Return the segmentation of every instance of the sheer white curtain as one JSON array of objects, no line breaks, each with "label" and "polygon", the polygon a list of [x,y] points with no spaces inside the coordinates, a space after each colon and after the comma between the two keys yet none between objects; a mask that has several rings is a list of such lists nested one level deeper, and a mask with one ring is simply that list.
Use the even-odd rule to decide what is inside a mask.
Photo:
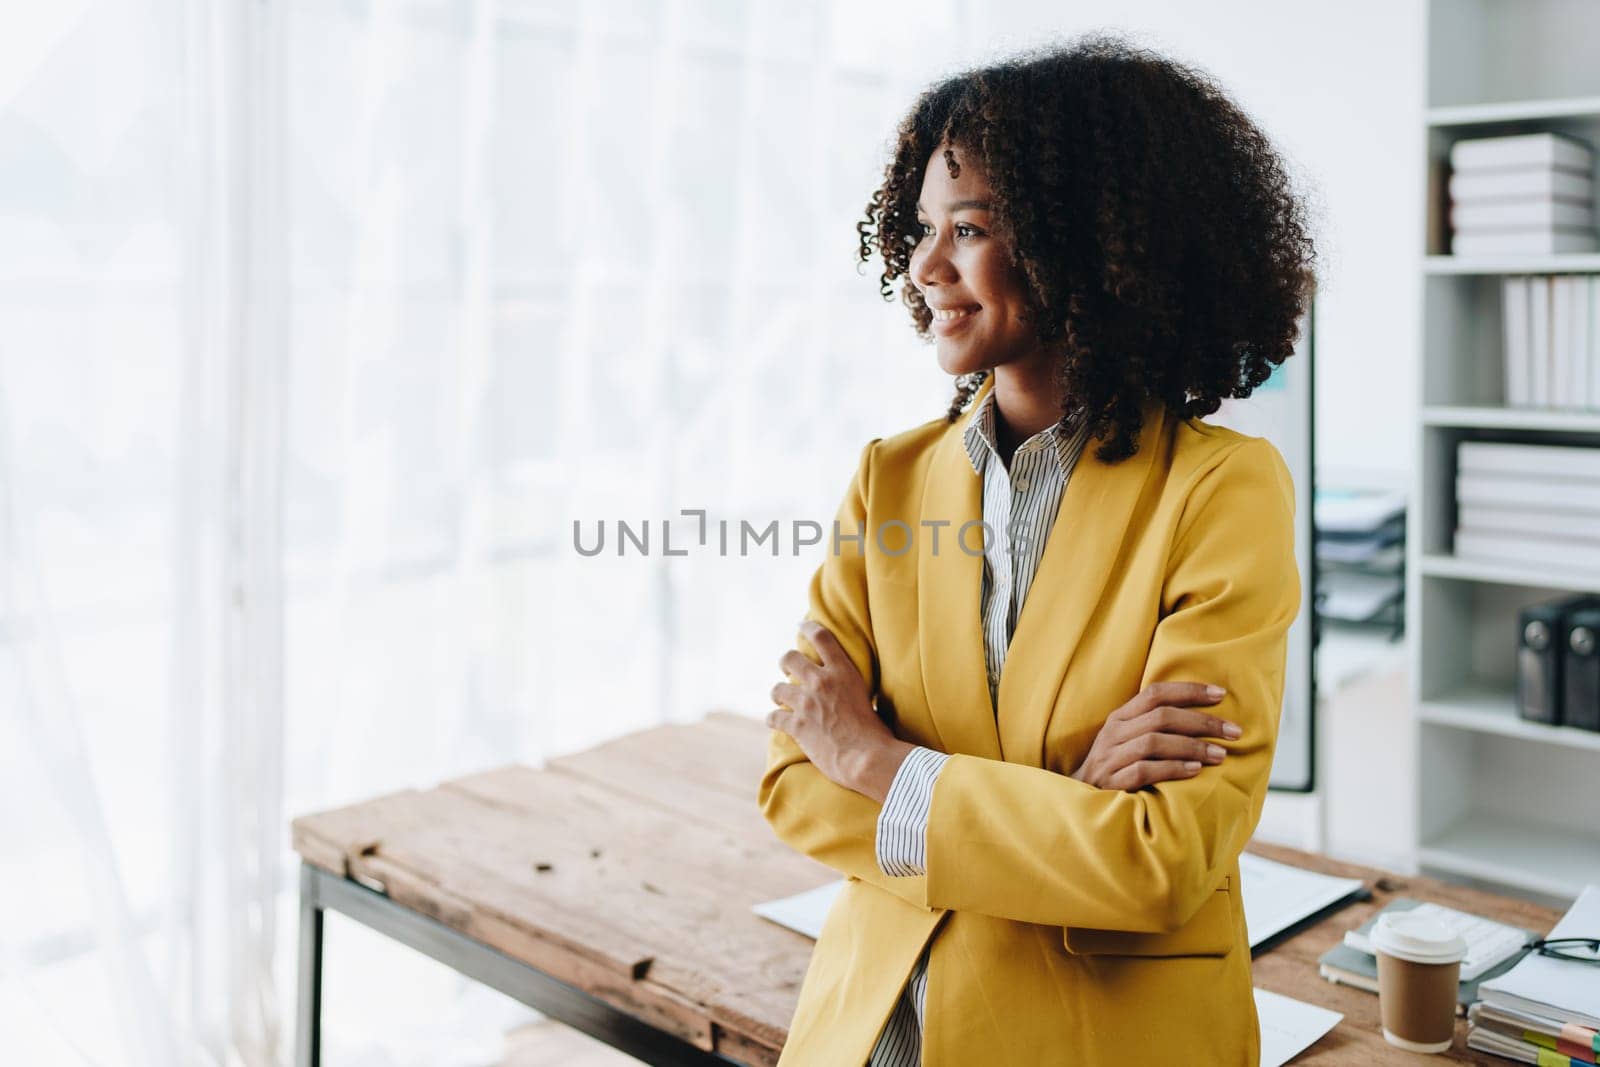
[{"label": "sheer white curtain", "polygon": [[[148,1064],[281,1062],[292,1019],[292,815],[509,761],[533,761],[625,731],[723,706],[760,715],[821,549],[792,550],[791,520],[829,521],[863,442],[942,412],[949,384],[854,262],[854,221],[877,178],[894,121],[922,83],[958,59],[967,19],[960,4],[475,2],[87,0],[8,12],[0,50],[0,790],[5,819],[0,1060]],[[327,1043],[357,1063],[485,1062],[498,1019],[461,981],[329,926]],[[672,519],[674,546],[694,545],[697,525],[682,509],[705,510],[708,523],[780,524],[780,551],[702,548],[665,557],[660,524]],[[651,554],[616,555],[616,521],[652,526]],[[605,520],[608,551],[590,559],[573,548],[574,521],[590,536]]]}]

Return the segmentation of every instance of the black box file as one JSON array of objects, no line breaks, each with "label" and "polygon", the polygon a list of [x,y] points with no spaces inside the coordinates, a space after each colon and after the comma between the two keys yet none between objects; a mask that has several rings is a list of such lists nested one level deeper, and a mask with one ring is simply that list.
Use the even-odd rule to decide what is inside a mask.
[{"label": "black box file", "polygon": [[1550,725],[1563,725],[1563,700],[1565,693],[1562,674],[1566,619],[1569,612],[1588,605],[1592,598],[1577,596],[1528,606],[1519,613],[1517,668],[1517,703],[1519,715],[1524,719]]},{"label": "black box file", "polygon": [[1591,598],[1590,603],[1567,612],[1562,630],[1563,721],[1567,725],[1600,733],[1600,647],[1600,598]]}]

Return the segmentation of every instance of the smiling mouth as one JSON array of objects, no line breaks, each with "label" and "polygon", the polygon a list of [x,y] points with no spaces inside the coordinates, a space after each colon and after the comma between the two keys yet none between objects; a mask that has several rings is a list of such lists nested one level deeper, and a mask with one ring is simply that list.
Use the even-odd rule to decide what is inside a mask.
[{"label": "smiling mouth", "polygon": [[966,308],[956,309],[933,309],[932,313],[934,321],[943,322],[952,322],[969,316],[979,310],[978,305]]}]

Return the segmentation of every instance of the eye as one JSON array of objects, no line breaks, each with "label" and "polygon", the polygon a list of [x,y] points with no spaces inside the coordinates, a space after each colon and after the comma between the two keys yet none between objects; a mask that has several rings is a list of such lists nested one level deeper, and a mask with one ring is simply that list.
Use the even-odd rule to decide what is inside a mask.
[{"label": "eye", "polygon": [[[968,223],[958,223],[953,226],[957,240],[969,240],[983,235],[983,231]],[[908,235],[908,243],[915,244],[924,238],[933,236],[933,227],[929,223],[918,222],[919,235]]]}]

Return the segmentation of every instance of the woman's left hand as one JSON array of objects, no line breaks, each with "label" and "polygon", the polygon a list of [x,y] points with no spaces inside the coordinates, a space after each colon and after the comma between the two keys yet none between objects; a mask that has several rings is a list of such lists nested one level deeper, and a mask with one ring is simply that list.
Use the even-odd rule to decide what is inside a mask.
[{"label": "woman's left hand", "polygon": [[896,738],[875,711],[868,687],[851,659],[829,630],[809,619],[799,628],[821,657],[820,665],[794,648],[780,658],[779,665],[794,681],[775,684],[770,697],[779,706],[767,715],[767,725],[792,737],[813,764],[831,781],[882,802],[904,756],[914,747]]}]

